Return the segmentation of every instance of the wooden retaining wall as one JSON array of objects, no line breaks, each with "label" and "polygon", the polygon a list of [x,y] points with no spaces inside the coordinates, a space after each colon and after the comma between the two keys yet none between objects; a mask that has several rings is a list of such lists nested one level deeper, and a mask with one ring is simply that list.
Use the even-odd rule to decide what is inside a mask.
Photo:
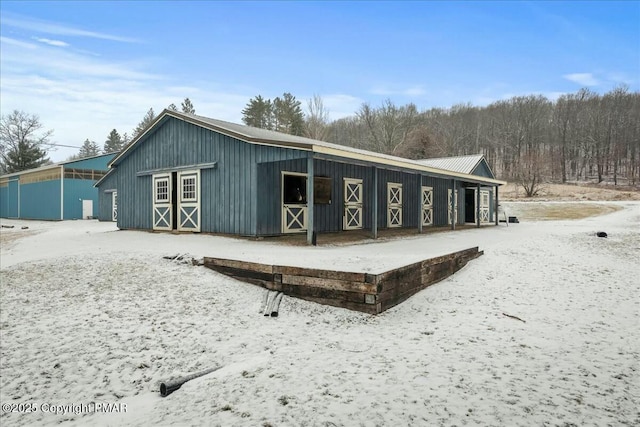
[{"label": "wooden retaining wall", "polygon": [[204,257],[205,266],[228,276],[272,290],[282,291],[284,294],[315,302],[373,314],[378,314],[400,303],[421,290],[453,274],[472,260],[484,254],[476,247],[421,261],[379,274],[372,274],[272,265],[225,259]]}]

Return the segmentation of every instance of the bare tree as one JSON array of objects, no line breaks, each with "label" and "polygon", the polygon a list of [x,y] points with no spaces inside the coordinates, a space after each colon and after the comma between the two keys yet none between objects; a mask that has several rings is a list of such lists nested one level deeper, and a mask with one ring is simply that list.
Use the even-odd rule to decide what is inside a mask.
[{"label": "bare tree", "polygon": [[418,112],[415,105],[411,104],[401,107],[397,107],[390,99],[385,100],[380,108],[374,109],[367,103],[362,104],[361,108],[357,113],[357,117],[364,125],[367,131],[370,141],[368,149],[387,154],[397,154],[402,146],[406,144],[409,134],[418,123]]},{"label": "bare tree", "polygon": [[322,98],[318,95],[313,95],[313,97],[307,101],[307,107],[308,109],[305,120],[305,136],[309,137],[309,138],[323,141],[327,139],[329,131],[328,124],[328,119],[329,111],[325,109]]}]

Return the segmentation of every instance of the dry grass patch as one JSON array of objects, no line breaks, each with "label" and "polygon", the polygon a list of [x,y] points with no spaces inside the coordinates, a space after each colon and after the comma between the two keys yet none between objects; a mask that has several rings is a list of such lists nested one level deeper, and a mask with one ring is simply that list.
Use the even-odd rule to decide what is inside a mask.
[{"label": "dry grass patch", "polygon": [[510,183],[500,188],[500,198],[505,201],[512,201],[516,200],[521,201],[621,201],[640,200],[640,192],[638,187],[606,186],[608,185],[583,184],[579,185],[573,184],[544,184],[536,197],[526,198],[524,190],[520,187],[513,183]]},{"label": "dry grass patch", "polygon": [[517,216],[520,221],[561,220],[583,219],[584,218],[603,215],[615,212],[621,210],[622,206],[609,205],[593,203],[582,203],[578,202],[572,203],[537,203],[505,203],[505,207],[509,216]]}]

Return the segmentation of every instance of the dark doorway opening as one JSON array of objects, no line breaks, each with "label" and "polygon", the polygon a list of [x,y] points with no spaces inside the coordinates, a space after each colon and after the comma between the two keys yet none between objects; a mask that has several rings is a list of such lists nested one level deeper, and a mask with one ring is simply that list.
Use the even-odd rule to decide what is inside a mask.
[{"label": "dark doorway opening", "polygon": [[177,224],[179,219],[178,216],[178,193],[180,190],[178,186],[177,172],[171,172],[172,187],[171,185],[172,191],[171,197],[172,211],[172,229],[177,231]]},{"label": "dark doorway opening", "polygon": [[306,204],[307,202],[306,192],[307,188],[307,177],[303,175],[292,175],[284,174],[283,193],[283,200],[284,204]]},{"label": "dark doorway opening", "polygon": [[467,188],[465,191],[465,223],[476,223],[476,211],[475,194],[476,190]]}]

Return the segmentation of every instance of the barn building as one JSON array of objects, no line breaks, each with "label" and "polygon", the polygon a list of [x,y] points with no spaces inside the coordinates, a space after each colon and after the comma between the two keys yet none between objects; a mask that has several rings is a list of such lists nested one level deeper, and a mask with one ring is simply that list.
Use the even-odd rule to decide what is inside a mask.
[{"label": "barn building", "polygon": [[64,220],[92,218],[97,215],[98,192],[94,185],[97,181],[105,175],[108,169],[108,163],[115,157],[114,153],[76,160],[63,162],[0,176],[0,217],[10,218],[46,220]]},{"label": "barn building", "polygon": [[249,236],[267,236],[306,232],[309,243],[315,234],[363,229],[370,230],[375,238],[379,229],[411,227],[421,231],[428,227],[448,226],[454,228],[459,224],[497,224],[495,209],[498,199],[498,187],[505,182],[496,179],[481,155],[470,170],[460,171],[429,165],[427,161],[415,161],[310,139],[169,110],[164,110],[149,127],[111,161],[109,171],[96,185],[99,189],[99,220],[116,221],[119,229],[132,229],[221,233]]}]

